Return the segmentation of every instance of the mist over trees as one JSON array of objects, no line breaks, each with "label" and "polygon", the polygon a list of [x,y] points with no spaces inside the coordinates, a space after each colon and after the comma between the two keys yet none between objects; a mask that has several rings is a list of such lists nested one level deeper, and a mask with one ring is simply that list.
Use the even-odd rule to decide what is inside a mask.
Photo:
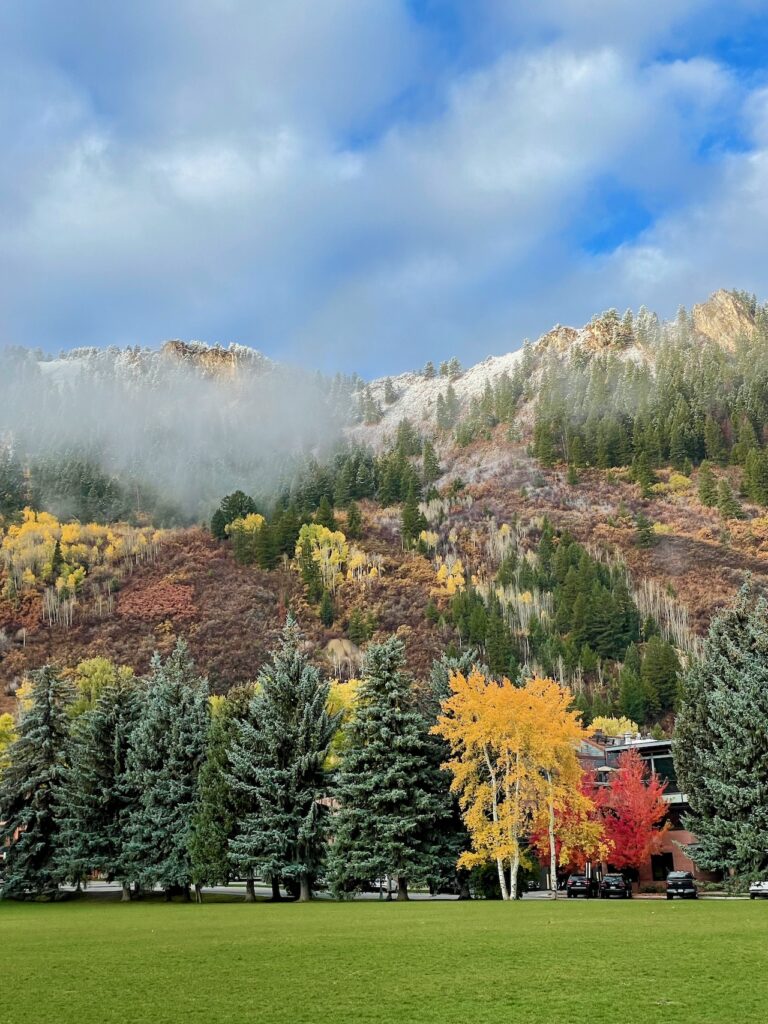
[{"label": "mist over trees", "polygon": [[321,458],[337,441],[353,383],[351,378],[324,379],[302,370],[278,366],[252,350],[169,343],[159,352],[136,348],[73,350],[54,360],[24,348],[0,350],[0,447],[1,473],[0,510],[18,503],[19,494],[26,486],[26,500],[60,516],[102,521],[149,515],[159,522],[187,522],[208,517],[222,494],[240,488],[259,497],[270,496],[290,478],[297,461],[309,455]]}]

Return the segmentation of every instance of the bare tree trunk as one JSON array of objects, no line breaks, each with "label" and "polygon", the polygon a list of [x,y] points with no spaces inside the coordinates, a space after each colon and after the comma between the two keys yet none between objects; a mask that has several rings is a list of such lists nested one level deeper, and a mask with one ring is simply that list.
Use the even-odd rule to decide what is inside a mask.
[{"label": "bare tree trunk", "polygon": [[255,889],[254,880],[252,876],[247,878],[246,883],[246,890],[245,903],[251,903],[255,902]]},{"label": "bare tree trunk", "polygon": [[131,894],[130,883],[123,881],[121,888],[121,902],[127,902],[131,901]]},{"label": "bare tree trunk", "polygon": [[195,901],[198,905],[203,903],[203,892],[201,884],[196,883],[194,887],[195,897]]},{"label": "bare tree trunk", "polygon": [[273,902],[282,901],[282,896],[280,890],[280,882],[279,877],[275,876],[270,879],[271,884],[272,894],[271,898]]},{"label": "bare tree trunk", "polygon": [[308,874],[306,872],[302,872],[300,876],[300,890],[298,900],[298,902],[307,902],[313,900],[312,891]]},{"label": "bare tree trunk", "polygon": [[407,884],[407,878],[403,876],[399,875],[397,880],[398,886],[397,897],[397,901],[408,901],[409,899]]},{"label": "bare tree trunk", "polygon": [[552,776],[551,772],[547,771],[548,791],[548,802],[549,822],[548,826],[549,838],[550,866],[550,890],[555,896],[557,891],[557,863],[555,833],[555,821],[554,798]]}]

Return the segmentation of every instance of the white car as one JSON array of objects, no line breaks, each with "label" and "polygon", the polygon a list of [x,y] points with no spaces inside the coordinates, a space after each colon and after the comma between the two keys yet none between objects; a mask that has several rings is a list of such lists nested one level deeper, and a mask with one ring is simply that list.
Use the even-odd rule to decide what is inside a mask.
[{"label": "white car", "polygon": [[768,899],[768,880],[764,880],[760,881],[756,881],[751,883],[749,887],[749,893],[750,899],[760,898],[764,898]]}]

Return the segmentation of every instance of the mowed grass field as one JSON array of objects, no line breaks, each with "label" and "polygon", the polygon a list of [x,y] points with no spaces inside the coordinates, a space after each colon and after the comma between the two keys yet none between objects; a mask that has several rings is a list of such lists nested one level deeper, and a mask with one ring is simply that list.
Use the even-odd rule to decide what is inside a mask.
[{"label": "mowed grass field", "polygon": [[288,905],[216,903],[196,905],[83,900],[52,905],[0,903],[0,1021],[30,1024],[201,1024],[386,1022],[458,1024],[643,1022],[762,1022],[768,1021],[768,903],[700,901],[696,903],[565,901],[522,901],[516,904],[434,902]]}]

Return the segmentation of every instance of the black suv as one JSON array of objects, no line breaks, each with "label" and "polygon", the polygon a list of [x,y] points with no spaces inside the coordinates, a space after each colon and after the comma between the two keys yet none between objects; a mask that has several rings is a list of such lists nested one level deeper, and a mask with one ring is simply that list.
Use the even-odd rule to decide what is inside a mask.
[{"label": "black suv", "polygon": [[606,874],[600,885],[600,899],[606,899],[614,897],[623,898],[631,898],[632,894],[632,890],[631,883],[620,874]]},{"label": "black suv", "polygon": [[597,892],[596,880],[585,875],[571,875],[568,879],[566,886],[567,898],[574,898],[580,896],[587,898],[594,896]]},{"label": "black suv", "polygon": [[666,884],[666,896],[667,900],[671,900],[675,898],[683,898],[696,899],[698,895],[693,876],[691,872],[681,871],[672,871],[667,875]]}]

